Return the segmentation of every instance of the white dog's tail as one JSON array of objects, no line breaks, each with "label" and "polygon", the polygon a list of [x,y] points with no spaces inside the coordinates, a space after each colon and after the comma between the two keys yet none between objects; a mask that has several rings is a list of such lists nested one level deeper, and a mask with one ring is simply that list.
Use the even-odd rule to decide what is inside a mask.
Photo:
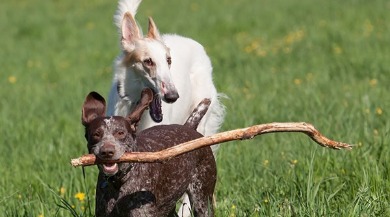
[{"label": "white dog's tail", "polygon": [[114,22],[118,29],[120,30],[121,28],[123,17],[126,12],[130,12],[130,14],[134,17],[135,17],[138,7],[142,0],[119,0],[118,3],[118,7],[116,12],[114,15]]}]

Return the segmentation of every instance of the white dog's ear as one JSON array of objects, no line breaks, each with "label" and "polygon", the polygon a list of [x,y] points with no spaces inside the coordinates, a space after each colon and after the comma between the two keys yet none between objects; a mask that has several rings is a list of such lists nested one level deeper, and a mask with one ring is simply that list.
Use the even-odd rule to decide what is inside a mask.
[{"label": "white dog's ear", "polygon": [[149,17],[149,25],[147,37],[153,39],[161,40],[160,34],[156,26],[156,25],[151,17]]},{"label": "white dog's ear", "polygon": [[128,12],[126,13],[125,13],[123,18],[121,31],[122,33],[122,48],[125,49],[134,49],[135,41],[140,39],[141,38],[139,29],[137,24],[135,20],[132,15]]}]

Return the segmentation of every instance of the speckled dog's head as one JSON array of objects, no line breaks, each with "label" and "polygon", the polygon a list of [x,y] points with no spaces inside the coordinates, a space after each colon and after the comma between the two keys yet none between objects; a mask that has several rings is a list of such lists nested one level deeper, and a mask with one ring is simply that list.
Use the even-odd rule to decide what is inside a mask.
[{"label": "speckled dog's head", "polygon": [[[117,160],[126,152],[132,151],[135,143],[135,132],[136,124],[138,123],[143,112],[148,106],[153,96],[151,89],[145,89],[142,94],[143,96],[140,103],[138,104],[136,108],[128,117],[115,116],[105,117],[106,104],[104,98],[96,92],[91,92],[86,98],[82,110],[82,123],[85,127],[85,137],[88,143],[88,147],[89,153],[96,155],[99,158],[105,160]],[[99,165],[99,168],[105,175],[110,176],[114,175],[120,170],[128,166],[128,164],[107,163]]]}]

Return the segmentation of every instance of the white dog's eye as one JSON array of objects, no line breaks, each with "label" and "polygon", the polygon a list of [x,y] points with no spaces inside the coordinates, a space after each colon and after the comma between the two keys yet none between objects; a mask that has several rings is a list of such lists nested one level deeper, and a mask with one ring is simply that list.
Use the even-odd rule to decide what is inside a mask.
[{"label": "white dog's eye", "polygon": [[172,62],[171,57],[167,57],[167,61],[168,65],[171,65]]},{"label": "white dog's eye", "polygon": [[151,67],[154,66],[154,63],[151,58],[146,58],[148,59],[143,60],[143,62],[147,67]]}]

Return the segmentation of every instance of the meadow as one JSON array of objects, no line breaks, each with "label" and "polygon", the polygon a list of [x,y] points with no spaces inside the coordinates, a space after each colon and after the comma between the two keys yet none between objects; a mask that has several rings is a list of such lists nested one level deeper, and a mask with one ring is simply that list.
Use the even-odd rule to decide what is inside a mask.
[{"label": "meadow", "polygon": [[[383,0],[366,1],[362,0],[327,1],[313,0],[259,0],[255,1],[243,0],[198,1],[180,0],[144,0],[136,18],[146,32],[147,17],[152,15],[161,33],[176,33],[193,38],[204,45],[212,61],[217,89],[228,96],[224,101],[227,112],[221,131],[235,129],[268,122],[310,122],[327,137],[356,145],[351,151],[337,151],[320,147],[303,134],[291,133],[263,135],[248,141],[236,141],[222,145],[217,158],[218,172],[216,216],[236,217],[251,216],[390,216],[390,143],[390,14],[390,2]],[[95,182],[97,171],[95,167],[75,168],[70,167],[70,159],[86,153],[86,144],[81,123],[81,106],[87,93],[94,90],[107,97],[112,77],[112,63],[119,51],[117,31],[114,27],[112,17],[116,8],[116,1],[93,0],[89,1],[61,0],[49,1],[27,0],[4,0],[0,8],[0,182],[0,213],[4,216],[27,216],[38,217],[61,216],[93,216]]]}]

